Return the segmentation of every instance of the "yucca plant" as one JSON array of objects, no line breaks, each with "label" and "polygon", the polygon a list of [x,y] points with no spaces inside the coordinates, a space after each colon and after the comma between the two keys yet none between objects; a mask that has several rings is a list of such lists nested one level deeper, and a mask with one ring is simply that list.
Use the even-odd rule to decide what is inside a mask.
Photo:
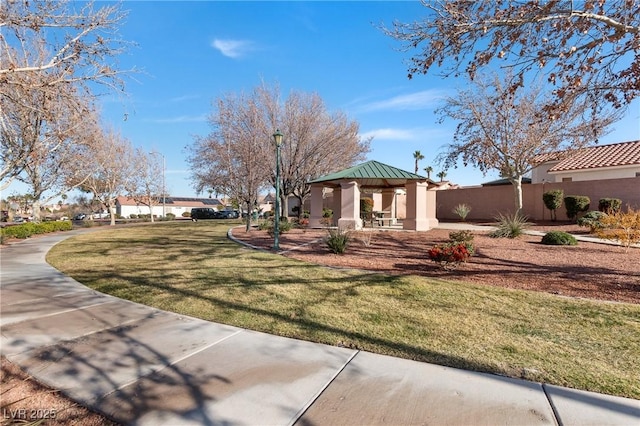
[{"label": "yucca plant", "polygon": [[494,238],[516,238],[523,234],[525,230],[530,224],[527,220],[529,218],[518,211],[513,214],[504,214],[500,213],[495,219],[497,229],[491,232],[489,235]]}]

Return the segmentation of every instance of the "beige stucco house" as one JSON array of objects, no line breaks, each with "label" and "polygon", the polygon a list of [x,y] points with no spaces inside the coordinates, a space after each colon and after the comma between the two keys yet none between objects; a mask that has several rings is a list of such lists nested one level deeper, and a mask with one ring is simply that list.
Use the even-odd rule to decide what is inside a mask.
[{"label": "beige stucco house", "polygon": [[628,142],[595,146],[572,151],[564,151],[553,154],[541,156],[534,159],[535,166],[532,171],[532,183],[547,183],[614,179],[634,177],[640,177],[640,140]]}]

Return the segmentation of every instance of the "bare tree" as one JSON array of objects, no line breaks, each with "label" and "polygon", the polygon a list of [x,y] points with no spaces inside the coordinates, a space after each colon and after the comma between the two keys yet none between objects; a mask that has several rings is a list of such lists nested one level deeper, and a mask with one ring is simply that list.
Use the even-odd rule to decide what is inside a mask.
[{"label": "bare tree", "polygon": [[[66,0],[12,0],[0,2],[0,111],[0,129],[2,141],[2,163],[0,169],[1,186],[5,188],[24,170],[27,160],[33,156],[43,156],[42,145],[33,145],[35,139],[25,136],[28,132],[37,133],[37,129],[28,130],[21,127],[21,114],[37,115],[48,122],[62,121],[65,117],[53,117],[54,112],[47,109],[42,101],[52,98],[70,105],[80,99],[86,99],[81,104],[90,104],[98,83],[121,92],[124,87],[122,74],[112,62],[115,57],[125,49],[126,43],[116,37],[118,26],[125,16],[118,4],[99,7],[92,1],[82,3]],[[63,146],[68,139],[58,137],[58,144],[48,144],[50,154]]]},{"label": "bare tree", "polygon": [[1,122],[0,135],[3,151],[3,173],[13,174],[16,178],[29,186],[34,201],[33,210],[34,221],[40,221],[40,205],[72,189],[66,178],[79,146],[92,143],[90,135],[95,127],[95,114],[91,107],[82,99],[74,95],[72,86],[65,92],[46,90],[15,86],[9,96],[1,94],[3,114]]},{"label": "bare tree", "polygon": [[[455,131],[453,143],[449,144],[445,153],[438,158],[447,167],[455,166],[460,157],[465,165],[471,163],[482,171],[497,170],[514,185],[516,211],[522,209],[522,177],[532,169],[534,157],[564,149],[576,149],[597,142],[598,137],[606,133],[607,127],[618,119],[621,111],[595,114],[582,103],[576,100],[565,108],[565,113],[554,118],[550,118],[540,112],[547,99],[540,85],[527,89],[513,91],[508,78],[504,81],[497,76],[488,79],[478,78],[465,89],[459,90],[457,96],[448,98],[445,102],[445,106],[438,110],[442,119],[449,117],[459,122]],[[591,114],[585,118],[585,113]]]},{"label": "bare tree", "polygon": [[165,195],[162,181],[163,165],[161,157],[157,156],[155,152],[148,153],[141,149],[136,149],[132,161],[136,166],[136,170],[125,185],[128,196],[136,202],[149,208],[151,222],[154,222],[153,208],[161,203]]},{"label": "bare tree", "polygon": [[383,28],[386,34],[402,42],[406,51],[420,50],[410,60],[409,77],[430,71],[433,66],[443,67],[443,75],[450,76],[466,72],[473,79],[479,69],[494,63],[512,68],[515,86],[522,86],[525,75],[530,71],[540,71],[557,89],[547,103],[547,109],[565,108],[563,98],[591,94],[591,101],[605,99],[616,107],[625,106],[640,94],[640,4],[636,1],[586,1],[578,2],[566,0],[534,1],[497,1],[493,0],[463,1],[422,0],[423,4],[428,10],[425,18],[412,23],[395,22],[391,29]]},{"label": "bare tree", "polygon": [[215,111],[210,115],[209,121],[213,131],[205,137],[196,137],[194,143],[188,147],[189,155],[188,159],[192,172],[194,188],[199,192],[209,189],[225,194],[238,201],[247,211],[247,230],[249,230],[252,210],[256,207],[260,191],[264,189],[268,180],[270,170],[268,163],[269,142],[271,138],[271,132],[254,97],[243,94],[235,95],[230,94],[217,100]]},{"label": "bare tree", "polygon": [[[207,138],[196,138],[196,144],[192,146],[190,159],[197,190],[212,188],[218,192],[228,194],[245,202],[257,199],[258,191],[263,189],[269,183],[275,186],[275,168],[276,158],[272,135],[278,127],[285,136],[281,151],[281,185],[282,214],[288,211],[287,200],[289,196],[296,196],[301,206],[310,194],[310,188],[307,182],[317,177],[351,165],[355,162],[363,159],[369,148],[369,140],[363,141],[358,135],[360,126],[341,112],[329,113],[319,95],[295,92],[291,92],[285,101],[281,102],[278,85],[270,86],[263,83],[250,93],[226,97],[218,101],[216,111],[212,114],[211,123],[214,130]],[[238,176],[239,169],[244,171]],[[230,185],[237,189],[228,189]]]},{"label": "bare tree", "polygon": [[126,193],[126,184],[131,181],[132,176],[138,172],[137,166],[133,160],[135,151],[130,142],[112,130],[98,134],[100,142],[87,147],[86,152],[77,158],[75,169],[79,171],[78,175],[88,175],[79,186],[84,191],[93,194],[94,199],[98,201],[110,211],[111,225],[115,225],[115,215],[116,201],[118,196]]},{"label": "bare tree", "polygon": [[79,82],[83,83],[98,82],[123,90],[123,82],[120,76],[122,72],[110,61],[124,50],[128,43],[117,37],[117,29],[126,16],[119,3],[96,6],[97,2],[91,1],[81,3],[69,0],[10,0],[0,3],[0,49],[3,53],[0,57],[0,85],[23,84],[22,80],[14,80],[21,73],[43,73],[54,72],[58,78],[45,83],[49,86]]},{"label": "bare tree", "polygon": [[[300,207],[297,214],[302,215],[304,202],[310,195],[311,189],[308,182],[320,176],[351,166],[356,162],[364,160],[366,153],[369,152],[370,139],[362,140],[359,136],[359,124],[351,120],[341,111],[329,112],[320,96],[316,93],[302,93],[294,91],[290,93],[283,106],[276,127],[280,128],[284,135],[281,162],[281,194],[283,213],[288,212],[288,197],[292,195],[297,199]],[[270,182],[275,183],[275,169]]]}]

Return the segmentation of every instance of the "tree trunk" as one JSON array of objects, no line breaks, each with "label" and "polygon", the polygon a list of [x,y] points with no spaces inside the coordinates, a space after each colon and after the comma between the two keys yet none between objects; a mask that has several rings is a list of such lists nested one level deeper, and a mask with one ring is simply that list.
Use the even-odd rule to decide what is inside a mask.
[{"label": "tree trunk", "polygon": [[283,194],[282,192],[280,199],[280,212],[278,212],[280,218],[281,217],[288,216],[289,207],[288,206],[288,195]]},{"label": "tree trunk", "polygon": [[151,223],[154,223],[153,205],[153,204],[150,203],[149,205],[150,213],[150,219]]},{"label": "tree trunk", "polygon": [[515,207],[516,209],[515,214],[521,211],[523,206],[522,183],[522,175],[518,175],[509,179],[513,185],[515,198]]},{"label": "tree trunk", "polygon": [[252,208],[251,201],[246,201],[247,210],[246,225],[245,231],[248,232],[249,232],[251,224],[252,210]]},{"label": "tree trunk", "polygon": [[35,198],[32,204],[32,212],[33,222],[37,223],[41,222],[41,213],[40,202],[39,198]]}]

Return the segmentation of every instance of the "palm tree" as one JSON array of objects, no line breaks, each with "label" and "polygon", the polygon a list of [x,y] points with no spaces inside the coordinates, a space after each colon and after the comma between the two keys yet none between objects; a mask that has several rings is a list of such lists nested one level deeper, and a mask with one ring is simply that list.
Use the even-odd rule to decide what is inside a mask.
[{"label": "palm tree", "polygon": [[414,160],[415,158],[415,174],[417,174],[419,169],[418,163],[419,161],[424,159],[425,157],[421,154],[422,153],[418,150],[413,153]]},{"label": "palm tree", "polygon": [[447,173],[444,171],[442,171],[437,174],[438,179],[439,177],[441,182],[444,181],[445,176],[446,178]]},{"label": "palm tree", "polygon": [[427,177],[427,179],[432,179],[430,178],[432,171],[433,173],[433,167],[429,166],[423,169],[425,170]]}]

